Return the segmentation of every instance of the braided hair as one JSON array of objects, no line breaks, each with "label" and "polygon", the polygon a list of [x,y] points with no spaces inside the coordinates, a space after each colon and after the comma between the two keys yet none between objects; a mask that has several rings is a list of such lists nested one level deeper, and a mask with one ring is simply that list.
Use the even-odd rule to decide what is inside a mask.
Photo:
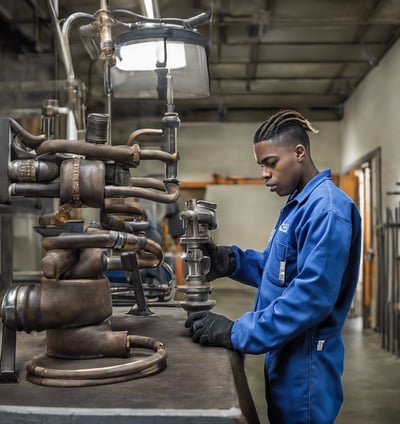
[{"label": "braided hair", "polygon": [[254,136],[253,142],[257,143],[262,141],[271,140],[273,144],[287,144],[296,142],[297,144],[299,142],[305,146],[308,151],[309,149],[309,139],[307,131],[309,131],[315,134],[318,132],[306,118],[298,112],[293,110],[281,110],[273,115],[259,126]]}]

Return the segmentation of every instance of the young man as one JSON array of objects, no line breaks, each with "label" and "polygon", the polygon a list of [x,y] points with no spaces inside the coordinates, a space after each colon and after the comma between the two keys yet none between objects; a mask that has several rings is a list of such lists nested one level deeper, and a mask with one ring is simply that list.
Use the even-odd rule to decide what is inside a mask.
[{"label": "young man", "polygon": [[344,358],[344,349],[341,332],[357,285],[361,250],[361,220],[357,207],[349,197],[332,183],[330,170],[319,172],[312,161],[307,131],[317,132],[308,121],[296,111],[286,110],[277,113],[259,127],[254,136],[254,150],[256,161],[261,167],[267,188],[281,196],[289,196],[264,251],[242,250],[236,246],[220,246],[210,243],[206,246],[212,264],[207,280],[226,276],[245,284],[258,287],[254,310],[246,313],[234,322],[223,316],[209,311],[194,313],[185,323],[193,340],[203,345],[222,346],[246,353],[257,354],[265,353],[265,380],[268,415],[271,424],[326,424],[334,422],[343,401],[341,380]]}]

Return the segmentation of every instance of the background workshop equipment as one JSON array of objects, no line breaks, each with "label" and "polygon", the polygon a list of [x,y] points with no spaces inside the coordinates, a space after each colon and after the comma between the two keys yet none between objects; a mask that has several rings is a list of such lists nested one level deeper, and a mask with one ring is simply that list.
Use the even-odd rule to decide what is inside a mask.
[{"label": "background workshop equipment", "polygon": [[347,356],[344,375],[345,401],[337,422],[396,423],[400,412],[398,402],[400,339],[399,165],[400,2],[396,0],[77,0],[2,0],[0,6],[0,273],[2,332],[0,381],[0,414],[11,422],[47,420],[66,424],[73,410],[78,423],[90,418],[101,423],[113,416],[116,422],[266,422],[262,375],[263,357],[247,355],[245,359],[217,348],[206,351],[190,342],[182,325],[189,311],[212,308],[234,319],[253,307],[254,290],[237,286],[228,279],[205,283],[208,261],[200,246],[211,237],[219,244],[263,249],[285,199],[267,193],[252,152],[252,137],[260,122],[281,108],[293,108],[303,113],[319,131],[318,141],[310,138],[317,169],[331,168],[336,182],[358,203],[363,220],[363,256],[358,287],[344,333]]}]

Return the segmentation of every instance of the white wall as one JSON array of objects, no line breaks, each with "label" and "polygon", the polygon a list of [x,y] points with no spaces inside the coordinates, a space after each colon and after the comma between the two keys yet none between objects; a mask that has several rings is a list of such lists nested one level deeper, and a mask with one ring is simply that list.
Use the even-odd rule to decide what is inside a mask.
[{"label": "white wall", "polygon": [[[253,136],[260,122],[246,123],[197,123],[183,122],[178,133],[178,149],[180,157],[179,168],[179,180],[186,181],[211,180],[214,173],[223,176],[235,176],[253,178],[261,176],[261,171],[254,158],[253,149]],[[332,168],[334,172],[340,172],[340,140],[338,122],[312,122],[320,131],[318,135],[311,135],[312,152],[316,165],[321,169]]]},{"label": "white wall", "polygon": [[400,181],[400,49],[400,41],[397,41],[377,67],[372,70],[368,76],[358,87],[345,106],[344,117],[341,123],[342,151],[342,168],[344,169],[378,147],[382,148],[382,168],[383,206],[395,206],[399,200],[398,196],[386,196],[386,191],[392,191],[397,189],[395,183]]}]

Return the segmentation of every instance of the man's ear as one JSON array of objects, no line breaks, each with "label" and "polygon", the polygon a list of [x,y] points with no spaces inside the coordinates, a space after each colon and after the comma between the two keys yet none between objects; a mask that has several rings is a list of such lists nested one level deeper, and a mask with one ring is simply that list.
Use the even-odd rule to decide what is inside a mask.
[{"label": "man's ear", "polygon": [[306,156],[306,150],[304,145],[300,144],[296,145],[294,150],[297,158],[297,161],[301,162],[302,161],[303,161]]}]

